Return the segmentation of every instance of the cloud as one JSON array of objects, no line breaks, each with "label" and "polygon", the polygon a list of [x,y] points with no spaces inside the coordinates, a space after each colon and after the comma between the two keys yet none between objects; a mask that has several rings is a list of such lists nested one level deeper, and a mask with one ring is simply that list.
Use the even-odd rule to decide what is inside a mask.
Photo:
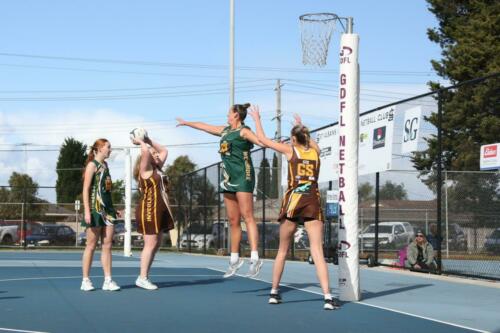
[{"label": "cloud", "polygon": [[[0,169],[0,185],[6,185],[10,176],[13,171],[29,174],[40,186],[55,186],[57,175],[55,170],[60,147],[65,138],[71,137],[82,142],[88,146],[92,145],[96,139],[104,137],[110,141],[114,150],[108,162],[114,179],[124,179],[125,170],[125,158],[124,147],[131,147],[132,162],[140,151],[130,143],[129,132],[135,127],[145,127],[151,137],[161,144],[169,146],[169,157],[166,163],[170,163],[179,155],[188,154],[200,167],[212,163],[218,159],[217,149],[214,145],[208,146],[181,146],[187,143],[218,141],[216,137],[211,137],[193,130],[175,128],[175,122],[165,123],[149,121],[142,116],[130,115],[125,115],[117,111],[108,109],[76,109],[67,111],[61,110],[47,113],[40,117],[39,111],[26,111],[14,113],[0,112]],[[46,200],[55,201],[55,191],[44,190],[42,195]]]}]

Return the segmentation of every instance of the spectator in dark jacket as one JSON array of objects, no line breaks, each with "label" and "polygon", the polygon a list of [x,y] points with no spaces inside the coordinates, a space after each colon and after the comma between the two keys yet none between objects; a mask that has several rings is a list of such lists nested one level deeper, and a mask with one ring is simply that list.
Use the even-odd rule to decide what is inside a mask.
[{"label": "spectator in dark jacket", "polygon": [[434,250],[437,250],[438,246],[438,244],[442,242],[443,238],[438,235],[437,232],[437,226],[435,223],[431,223],[433,224],[430,224],[429,233],[427,236],[427,240],[432,246]]}]

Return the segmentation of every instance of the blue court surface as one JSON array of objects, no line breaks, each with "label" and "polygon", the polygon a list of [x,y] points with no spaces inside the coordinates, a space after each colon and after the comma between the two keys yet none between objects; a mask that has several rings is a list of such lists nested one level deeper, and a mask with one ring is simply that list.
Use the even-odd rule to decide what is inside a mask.
[{"label": "blue court surface", "polygon": [[[258,280],[243,277],[247,267],[243,267],[239,276],[223,280],[222,273],[229,259],[222,257],[169,253],[160,253],[153,264],[150,279],[161,287],[156,291],[148,291],[134,287],[139,265],[138,252],[128,259],[117,253],[113,257],[113,278],[123,289],[118,292],[104,292],[100,289],[90,292],[80,292],[81,274],[81,252],[2,251],[0,255],[0,332],[233,332],[405,332],[500,332],[500,284],[495,282],[469,280],[398,271],[382,268],[361,268],[362,302],[345,303],[339,310],[327,311],[322,309],[323,301],[313,266],[303,262],[287,262],[281,290],[284,301],[281,305],[267,305],[273,260],[267,260]],[[91,274],[94,285],[100,288],[103,278],[97,252]],[[337,267],[329,264],[333,293],[336,294]]]}]

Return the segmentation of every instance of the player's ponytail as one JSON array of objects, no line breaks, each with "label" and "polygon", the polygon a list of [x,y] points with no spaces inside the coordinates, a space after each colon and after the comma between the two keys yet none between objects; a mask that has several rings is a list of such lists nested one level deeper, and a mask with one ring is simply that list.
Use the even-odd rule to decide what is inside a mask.
[{"label": "player's ponytail", "polygon": [[297,142],[298,143],[308,149],[309,147],[310,134],[309,129],[301,124],[298,124],[293,127],[291,131],[291,136],[295,137]]},{"label": "player's ponytail", "polygon": [[82,178],[84,177],[85,171],[86,166],[95,159],[95,156],[100,148],[102,148],[108,141],[107,139],[101,138],[97,140],[96,140],[92,146],[90,147],[87,159],[86,159],[84,167],[82,174]]},{"label": "player's ponytail", "polygon": [[244,123],[244,121],[247,115],[247,110],[250,106],[252,104],[248,103],[244,103],[246,104],[237,104],[233,105],[233,112],[239,113],[238,114],[239,118],[242,123]]}]

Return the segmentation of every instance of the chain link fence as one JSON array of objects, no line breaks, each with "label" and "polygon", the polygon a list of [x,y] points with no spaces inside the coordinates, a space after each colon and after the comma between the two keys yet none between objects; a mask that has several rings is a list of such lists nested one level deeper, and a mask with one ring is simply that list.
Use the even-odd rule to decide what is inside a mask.
[{"label": "chain link fence", "polygon": [[[421,95],[365,112],[361,116],[360,136],[359,217],[359,257],[370,265],[387,265],[404,269],[408,266],[405,260],[408,245],[415,241],[416,232],[421,231],[433,247],[438,272],[499,280],[500,276],[500,174],[494,171],[478,171],[479,149],[474,162],[464,166],[446,162],[453,159],[453,152],[447,149],[455,134],[439,130],[439,123],[452,122],[450,108],[447,91],[480,90],[482,86],[498,80],[498,75],[432,93]],[[169,195],[176,222],[175,229],[165,234],[163,248],[183,251],[216,254],[228,254],[230,235],[223,197],[218,188],[221,178],[221,164],[217,163],[182,176],[170,187]],[[20,188],[5,186],[0,188],[0,247],[84,246],[86,235],[79,225],[82,210],[75,210],[75,203],[55,204],[37,199],[37,192],[54,191],[54,187]],[[254,217],[258,225],[260,256],[271,258],[275,256],[279,245],[279,225],[277,221],[282,195],[285,189],[279,164],[281,157],[270,149],[255,149],[251,155],[256,175],[256,185],[254,193]],[[335,262],[338,220],[334,217],[325,220],[324,243],[328,261]],[[298,227],[288,259],[309,260],[309,241],[304,228]],[[336,147],[322,145],[322,175],[335,169]],[[143,246],[142,236],[135,231],[135,205],[139,197],[138,191],[133,189],[132,206],[132,246],[138,248]],[[338,190],[338,180],[334,176],[321,179],[319,185],[323,208],[327,190]],[[498,96],[485,96],[484,106],[492,108],[493,116],[499,117]],[[317,141],[323,140],[329,129],[334,134],[336,123],[310,132]],[[250,252],[246,227],[242,222],[241,252],[245,255]],[[116,227],[114,246],[123,247],[124,233],[123,222]],[[430,157],[417,152],[438,151],[435,159],[416,167],[418,161]],[[420,123],[416,132],[408,116],[418,108]],[[500,132],[490,136],[494,142],[500,142]],[[121,210],[125,205],[119,201],[114,205]],[[476,147],[493,142],[474,142]],[[373,155],[365,155],[367,145]],[[410,140],[413,146],[408,148]],[[377,172],[371,171],[376,166]]]}]

